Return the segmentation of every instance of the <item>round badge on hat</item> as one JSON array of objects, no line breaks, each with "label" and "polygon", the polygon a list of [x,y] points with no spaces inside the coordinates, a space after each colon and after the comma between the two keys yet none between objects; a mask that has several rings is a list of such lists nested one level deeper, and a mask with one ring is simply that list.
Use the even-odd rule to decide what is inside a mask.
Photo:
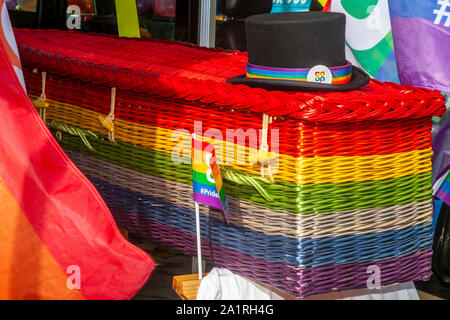
[{"label": "round badge on hat", "polygon": [[323,65],[318,65],[310,69],[307,76],[307,81],[310,82],[329,84],[333,83],[332,82],[332,74],[329,68]]}]

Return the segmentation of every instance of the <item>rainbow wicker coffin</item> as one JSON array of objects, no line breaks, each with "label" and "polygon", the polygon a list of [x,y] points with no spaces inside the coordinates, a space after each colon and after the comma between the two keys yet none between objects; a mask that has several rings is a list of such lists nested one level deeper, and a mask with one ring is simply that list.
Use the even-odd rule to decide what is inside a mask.
[{"label": "rainbow wicker coffin", "polygon": [[196,255],[194,203],[192,199],[191,134],[195,133],[215,145],[230,209],[231,223],[227,225],[223,212],[201,205],[201,229],[203,257],[214,264],[282,290],[298,298],[331,291],[365,287],[374,269],[379,268],[382,285],[426,279],[431,275],[430,263],[432,238],[431,167],[431,116],[444,113],[444,98],[437,92],[373,81],[359,90],[349,92],[311,93],[271,91],[226,83],[226,79],[243,73],[248,58],[245,53],[206,49],[176,42],[127,39],[75,32],[28,30],[15,30],[24,70],[28,93],[51,130],[74,162],[96,187],[113,213],[118,224],[133,233],[157,241],[191,255]]}]

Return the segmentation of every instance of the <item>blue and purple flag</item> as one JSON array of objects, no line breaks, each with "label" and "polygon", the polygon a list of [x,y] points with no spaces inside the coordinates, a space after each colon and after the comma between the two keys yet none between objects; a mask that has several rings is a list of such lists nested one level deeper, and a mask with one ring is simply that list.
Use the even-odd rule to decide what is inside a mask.
[{"label": "blue and purple flag", "polygon": [[391,23],[399,75],[401,84],[409,85],[448,92],[450,91],[450,0],[389,0]]},{"label": "blue and purple flag", "polygon": [[448,205],[450,206],[450,171],[446,176],[435,195],[435,196],[443,201]]}]

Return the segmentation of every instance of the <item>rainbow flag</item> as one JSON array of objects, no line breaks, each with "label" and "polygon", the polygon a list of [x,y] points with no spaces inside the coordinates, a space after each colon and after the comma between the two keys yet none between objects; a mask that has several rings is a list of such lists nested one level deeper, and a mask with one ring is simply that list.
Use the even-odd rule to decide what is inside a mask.
[{"label": "rainbow flag", "polygon": [[200,203],[220,209],[224,211],[227,223],[230,221],[227,202],[222,180],[216,160],[215,150],[213,145],[199,140],[193,136],[192,141],[192,158],[193,180],[194,201]]},{"label": "rainbow flag", "polygon": [[[27,96],[16,73],[20,68],[18,57],[13,54],[14,38],[12,33],[7,36],[3,35],[2,39],[9,39],[8,43],[0,40],[0,113],[0,217],[0,299],[53,299],[103,299],[130,299],[145,283],[156,265],[151,257],[124,239],[120,233],[107,206],[95,188],[70,160],[54,139]],[[0,0],[2,26],[8,25],[4,19],[9,19],[3,1]]]},{"label": "rainbow flag", "polygon": [[312,0],[310,7],[310,10],[313,11],[321,11],[328,12],[330,11],[331,1],[332,0]]}]

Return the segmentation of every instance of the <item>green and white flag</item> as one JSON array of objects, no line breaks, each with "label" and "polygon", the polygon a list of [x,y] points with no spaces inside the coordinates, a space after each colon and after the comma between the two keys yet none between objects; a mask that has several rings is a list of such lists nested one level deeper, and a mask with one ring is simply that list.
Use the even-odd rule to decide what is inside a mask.
[{"label": "green and white flag", "polygon": [[390,20],[388,0],[331,0],[331,12],[341,12],[346,14],[346,55],[348,60],[354,64],[362,68],[374,78],[381,81],[389,81],[399,83],[399,80],[395,56],[393,39]]}]

